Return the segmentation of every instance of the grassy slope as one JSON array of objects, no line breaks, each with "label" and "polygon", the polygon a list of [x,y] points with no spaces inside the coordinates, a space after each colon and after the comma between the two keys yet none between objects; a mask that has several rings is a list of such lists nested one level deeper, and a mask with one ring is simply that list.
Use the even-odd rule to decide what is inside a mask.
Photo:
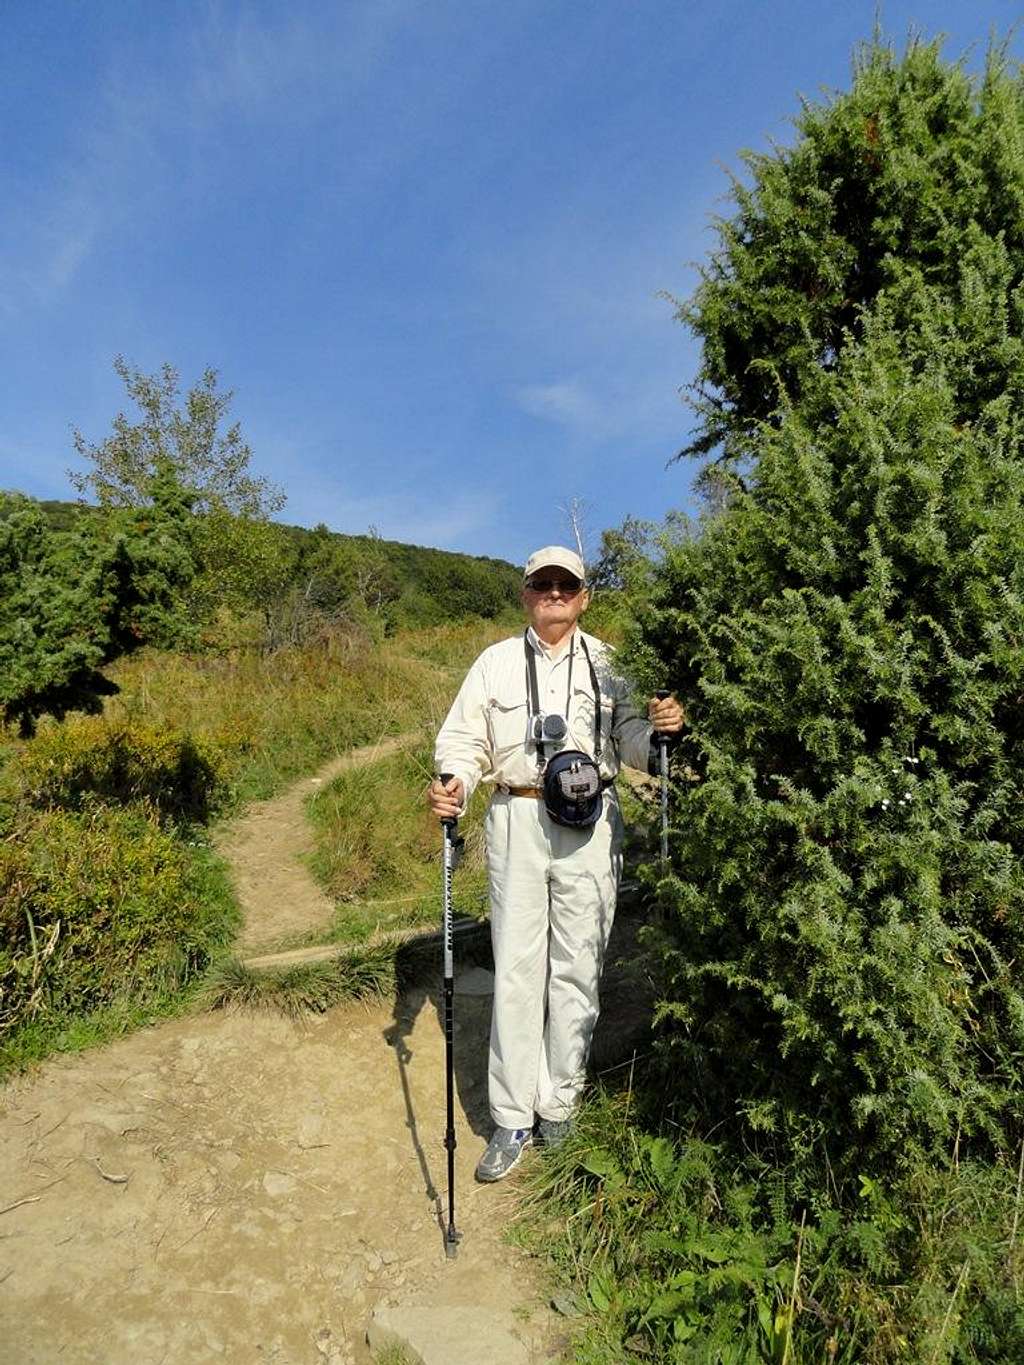
[{"label": "grassy slope", "polygon": [[[490,623],[473,622],[405,633],[376,646],[339,638],[324,648],[282,651],[268,658],[245,654],[234,660],[183,657],[145,652],[111,670],[121,689],[109,702],[97,732],[132,725],[189,732],[218,743],[228,756],[226,782],[219,794],[219,810],[233,813],[249,799],[271,795],[334,754],[385,735],[414,732],[427,736],[438,724],[464,668],[476,653],[508,628]],[[335,876],[351,882],[363,895],[378,896],[382,888],[421,891],[424,899],[397,907],[385,917],[389,928],[433,919],[431,830],[421,801],[430,757],[425,745],[400,756],[401,780],[389,769],[363,777],[387,811],[387,821],[375,816],[372,805],[359,797],[360,783],[336,794],[335,815],[354,819],[352,832],[326,821],[325,858]],[[152,985],[143,993],[131,985],[98,1008],[44,1005],[28,1020],[8,1031],[0,1044],[0,1069],[20,1068],[56,1050],[75,1050],[191,1005],[205,990],[210,973]],[[228,959],[236,912],[225,870],[210,851],[206,829],[171,826],[166,830],[192,863],[190,894],[196,918],[206,924],[214,972]],[[23,847],[47,817],[17,807],[17,758],[28,746],[3,735],[1,790],[7,790],[6,838]],[[378,924],[352,913],[340,916],[336,938],[357,942]],[[367,961],[344,982],[343,995],[370,987],[379,971]],[[113,900],[122,904],[132,887],[111,886]],[[42,725],[41,743],[55,727]],[[76,869],[87,883],[89,869]]]}]

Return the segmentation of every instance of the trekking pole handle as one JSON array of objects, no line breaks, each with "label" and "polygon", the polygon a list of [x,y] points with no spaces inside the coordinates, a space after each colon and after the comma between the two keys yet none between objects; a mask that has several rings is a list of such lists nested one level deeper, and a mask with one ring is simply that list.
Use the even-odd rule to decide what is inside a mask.
[{"label": "trekking pole handle", "polygon": [[[657,689],[654,694],[655,698],[659,700],[666,700],[671,694],[668,689]],[[655,730],[659,745],[667,742],[667,736],[665,732]]]},{"label": "trekking pole handle", "polygon": [[[448,830],[454,830],[457,825],[457,817],[445,817],[441,819],[441,824]],[[453,773],[440,773],[439,779],[442,785],[446,787],[448,782],[455,776]]]}]

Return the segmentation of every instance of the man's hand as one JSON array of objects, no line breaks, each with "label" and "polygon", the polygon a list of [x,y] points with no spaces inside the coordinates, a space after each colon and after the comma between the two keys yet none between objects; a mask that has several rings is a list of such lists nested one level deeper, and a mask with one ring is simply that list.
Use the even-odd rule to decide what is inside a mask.
[{"label": "man's hand", "polygon": [[433,780],[428,788],[427,799],[431,812],[439,819],[458,819],[464,804],[464,786],[460,779],[452,777],[445,786],[437,779]]},{"label": "man's hand", "polygon": [[677,734],[685,727],[685,715],[679,702],[672,696],[664,698],[651,698],[648,703],[648,717],[657,732],[668,734]]}]

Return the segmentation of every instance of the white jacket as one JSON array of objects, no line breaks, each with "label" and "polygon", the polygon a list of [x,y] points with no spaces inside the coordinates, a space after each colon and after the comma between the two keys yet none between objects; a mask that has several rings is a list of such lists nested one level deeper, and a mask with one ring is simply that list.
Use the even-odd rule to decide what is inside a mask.
[{"label": "white jacket", "polygon": [[[530,705],[524,638],[521,634],[487,648],[472,665],[438,735],[435,748],[436,772],[452,774],[463,782],[467,802],[480,781],[520,787],[538,786],[538,758],[535,746],[528,736]],[[613,668],[613,648],[576,628],[570,649],[567,645],[553,662],[531,627],[525,633],[536,662],[540,706],[544,713],[565,715],[570,730],[564,746],[595,755],[594,694],[590,670],[579,639],[585,639],[593,663],[601,698],[601,777],[613,779],[622,763],[646,772],[653,726],[633,705],[627,683]],[[570,653],[572,658],[571,688],[566,709]]]}]

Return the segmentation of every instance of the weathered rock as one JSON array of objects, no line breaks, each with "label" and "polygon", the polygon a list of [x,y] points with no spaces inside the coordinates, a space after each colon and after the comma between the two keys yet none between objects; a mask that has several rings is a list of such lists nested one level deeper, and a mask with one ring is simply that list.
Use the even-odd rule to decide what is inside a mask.
[{"label": "weathered rock", "polygon": [[529,1365],[530,1355],[523,1343],[512,1332],[513,1317],[470,1307],[411,1305],[381,1305],[374,1311],[367,1333],[368,1344],[375,1353],[394,1346],[401,1347],[414,1365],[520,1365]]},{"label": "weathered rock", "polygon": [[274,1198],[285,1196],[294,1193],[297,1187],[297,1181],[289,1174],[284,1172],[270,1171],[264,1175],[262,1185],[267,1194]]}]

